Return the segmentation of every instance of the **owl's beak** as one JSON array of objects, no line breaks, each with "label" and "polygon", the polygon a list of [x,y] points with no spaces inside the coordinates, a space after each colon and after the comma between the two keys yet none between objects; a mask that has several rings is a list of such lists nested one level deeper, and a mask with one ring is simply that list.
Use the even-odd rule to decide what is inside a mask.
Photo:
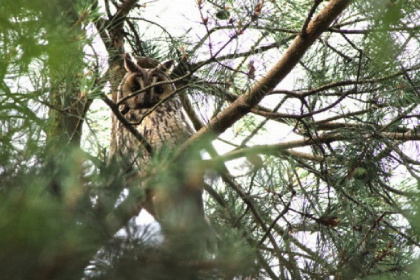
[{"label": "owl's beak", "polygon": [[151,92],[148,91],[143,94],[139,95],[136,103],[135,106],[136,109],[149,108],[153,107],[153,106],[159,102],[159,97]]}]

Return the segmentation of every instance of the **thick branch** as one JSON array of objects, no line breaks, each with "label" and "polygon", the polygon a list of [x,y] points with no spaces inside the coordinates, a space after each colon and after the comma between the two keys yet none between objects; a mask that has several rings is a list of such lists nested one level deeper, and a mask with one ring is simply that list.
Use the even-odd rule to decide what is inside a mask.
[{"label": "thick branch", "polygon": [[296,65],[316,39],[320,36],[323,31],[327,29],[336,17],[350,4],[351,0],[331,0],[319,14],[314,19],[309,22],[305,36],[298,35],[286,51],[282,57],[272,68],[266,75],[257,82],[243,95],[235,101],[227,108],[211,120],[207,126],[201,129],[192,137],[181,146],[180,152],[184,151],[191,145],[203,139],[209,140],[213,140],[219,135],[250,111],[251,108],[255,106],[283,80],[286,76]]},{"label": "thick branch", "polygon": [[[232,151],[220,156],[207,161],[206,165],[210,166],[218,166],[220,162],[224,162],[244,157],[255,154],[277,155],[281,154],[303,158],[313,161],[319,162],[323,160],[323,157],[296,151],[290,151],[290,149],[325,143],[329,143],[339,141],[343,141],[354,140],[348,138],[348,136],[337,133],[326,133],[316,137],[308,138],[281,143],[268,145],[257,145],[250,147],[240,148]],[[403,133],[393,132],[383,132],[378,135],[397,141],[416,141],[420,140],[420,133],[411,130]],[[368,135],[367,133],[366,137],[375,137],[375,135]]]}]

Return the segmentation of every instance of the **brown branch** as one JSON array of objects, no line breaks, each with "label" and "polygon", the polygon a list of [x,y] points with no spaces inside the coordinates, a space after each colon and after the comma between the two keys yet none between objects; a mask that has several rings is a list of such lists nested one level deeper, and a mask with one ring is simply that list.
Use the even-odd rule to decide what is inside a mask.
[{"label": "brown branch", "polygon": [[397,78],[397,77],[405,75],[405,73],[418,70],[420,69],[420,64],[412,67],[402,70],[392,74],[374,79],[354,80],[347,80],[335,82],[328,84],[326,84],[314,89],[311,89],[307,91],[299,93],[298,91],[274,90],[269,93],[271,94],[285,94],[297,98],[303,98],[324,91],[337,87],[361,85],[364,84],[373,84]]},{"label": "brown branch", "polygon": [[207,161],[208,166],[218,166],[219,162],[224,162],[248,156],[253,154],[257,154],[276,155],[283,154],[300,157],[319,162],[323,160],[322,157],[300,152],[294,151],[287,151],[288,149],[307,146],[321,143],[326,142],[330,142],[334,139],[340,138],[335,134],[335,138],[328,136],[323,137],[323,139],[319,138],[315,138],[311,139],[307,138],[302,140],[297,140],[288,142],[269,145],[255,145],[251,147],[240,148],[227,153],[221,156],[212,159]]},{"label": "brown branch", "polygon": [[[236,52],[224,55],[217,57],[217,61],[223,61],[231,59],[234,59],[242,57],[247,57],[254,54],[259,54],[275,48],[279,48],[287,42],[291,40],[295,36],[290,36],[278,42],[271,43],[257,48],[251,48],[250,50],[238,53],[239,52]],[[201,61],[191,64],[191,69],[196,69],[203,66],[214,62],[214,58],[211,58],[204,61]]]},{"label": "brown branch", "polygon": [[301,30],[301,36],[306,36],[307,28],[317,8],[322,1],[323,0],[314,0],[314,4],[312,5],[311,10],[310,10],[308,15],[305,20],[305,21]]},{"label": "brown branch", "polygon": [[[328,122],[324,123],[322,122],[318,122],[320,123],[315,123],[313,124],[317,130],[333,130],[345,128],[348,129],[348,128],[355,129],[367,129],[372,130],[373,126],[372,125],[362,124],[351,123],[337,122]],[[392,132],[405,133],[409,132],[410,130],[411,129],[402,126],[398,127],[392,128]],[[387,127],[379,126],[374,126],[379,130],[385,132],[386,132]]]},{"label": "brown branch", "polygon": [[288,203],[284,206],[284,208],[272,222],[270,226],[268,228],[263,236],[258,243],[259,247],[260,246],[263,244],[265,240],[268,236],[271,230],[272,230],[279,220],[281,218],[290,210],[290,206],[293,199],[296,194],[292,192],[291,196]]},{"label": "brown branch", "polygon": [[326,30],[339,14],[350,4],[351,0],[331,0],[318,15],[313,18],[308,25],[305,37],[298,35],[291,44],[280,59],[265,76],[255,83],[251,88],[235,101],[227,108],[215,117],[211,119],[208,125],[200,130],[181,146],[180,153],[186,150],[192,145],[202,140],[213,140],[219,135],[250,111],[251,108],[255,106],[269,93],[273,90],[275,86],[283,80],[287,75],[293,69],[316,39],[320,36],[322,32]]},{"label": "brown branch", "polygon": [[408,132],[403,133],[393,132],[382,132],[381,135],[382,135],[393,140],[402,141],[419,141],[420,139],[420,133],[418,132],[414,129],[415,130],[411,130]]},{"label": "brown branch", "polygon": [[415,26],[407,27],[384,28],[380,28],[366,29],[341,29],[340,26],[333,26],[328,29],[328,31],[337,33],[348,34],[368,34],[376,32],[409,32],[416,31],[420,30],[420,26],[418,25],[413,25]]},{"label": "brown branch", "polygon": [[[120,105],[129,99],[134,97],[154,87],[162,85],[173,84],[182,80],[188,77],[192,73],[188,72],[185,75],[171,80],[158,82],[136,91],[124,97],[117,101],[116,105],[118,106]],[[177,89],[172,93],[171,92],[171,96],[185,89],[188,86],[184,86],[183,88]],[[160,105],[162,103],[158,103],[156,107]]]},{"label": "brown branch", "polygon": [[123,2],[119,8],[119,15],[122,16],[126,16],[136,5],[138,1],[139,0],[127,0]]},{"label": "brown branch", "polygon": [[131,132],[150,154],[152,154],[153,150],[151,146],[147,141],[142,134],[139,133],[121,113],[119,110],[117,105],[104,94],[102,94],[101,97],[104,102],[108,105],[118,120],[119,121],[123,124],[126,129]]},{"label": "brown branch", "polygon": [[[344,93],[335,101],[329,105],[320,109],[311,112],[299,114],[298,115],[294,114],[282,114],[275,112],[273,112],[275,116],[279,114],[280,114],[281,118],[286,118],[301,119],[315,115],[326,111],[336,106],[348,96],[354,93],[357,93],[352,89]],[[268,118],[273,114],[269,112],[267,112],[263,114]],[[251,112],[255,111],[253,108],[250,110]]]},{"label": "brown branch", "polygon": [[113,47],[112,46],[110,38],[106,32],[107,25],[108,23],[105,19],[101,18],[99,18],[94,21],[93,22],[94,25],[98,32],[98,34],[100,37],[106,49],[109,50]]},{"label": "brown branch", "polygon": [[373,109],[364,109],[366,110],[362,110],[351,112],[350,112],[343,114],[327,118],[327,119],[320,120],[315,122],[316,126],[317,125],[334,121],[341,119],[343,119],[361,115],[368,113],[373,111]]},{"label": "brown branch", "polygon": [[[318,145],[324,143],[328,143],[340,141],[348,141],[353,139],[339,133],[326,133],[316,137],[308,138],[270,145],[257,145],[250,147],[241,148],[234,150],[216,158],[206,161],[206,165],[210,166],[218,166],[219,162],[224,162],[248,156],[252,154],[261,154],[276,155],[283,154],[307,159],[313,161],[320,162],[324,160],[323,157],[296,151],[286,151],[289,149],[314,145]],[[410,131],[401,133],[393,132],[384,132],[377,134],[367,133],[366,138],[381,136],[389,138],[393,140],[402,141],[413,141],[420,140],[420,133],[416,133],[415,131]]]},{"label": "brown branch", "polygon": [[[161,100],[152,107],[146,112],[142,115],[142,117],[136,122],[132,124],[137,125],[138,125],[142,123],[144,119],[157,109],[156,108],[173,97],[180,92],[184,91],[187,87],[188,89],[188,85],[185,85],[185,86],[178,88],[165,98]],[[157,83],[152,86],[157,85],[160,83]]]}]

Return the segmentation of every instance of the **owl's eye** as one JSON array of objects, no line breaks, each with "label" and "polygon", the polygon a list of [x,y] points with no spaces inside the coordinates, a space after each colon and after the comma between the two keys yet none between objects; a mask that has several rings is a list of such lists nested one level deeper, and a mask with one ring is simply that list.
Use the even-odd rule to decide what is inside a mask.
[{"label": "owl's eye", "polygon": [[131,87],[131,91],[134,92],[138,91],[140,88],[140,86],[136,84],[137,85],[135,85]]},{"label": "owl's eye", "polygon": [[155,86],[154,89],[155,93],[160,94],[162,94],[164,92],[164,88],[161,86]]},{"label": "owl's eye", "polygon": [[124,115],[129,111],[129,107],[127,105],[123,104],[124,105],[120,106],[120,112]]},{"label": "owl's eye", "polygon": [[140,83],[136,80],[134,80],[131,85],[131,92],[135,92],[140,90],[141,88],[141,87]]}]

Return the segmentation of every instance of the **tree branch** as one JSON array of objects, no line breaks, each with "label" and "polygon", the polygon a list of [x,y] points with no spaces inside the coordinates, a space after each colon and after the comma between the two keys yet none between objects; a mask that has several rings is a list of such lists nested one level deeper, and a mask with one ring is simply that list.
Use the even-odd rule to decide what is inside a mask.
[{"label": "tree branch", "polygon": [[[257,145],[250,147],[240,148],[227,153],[221,156],[206,161],[208,166],[218,166],[219,162],[224,162],[255,154],[267,154],[275,155],[282,154],[304,158],[308,160],[319,162],[324,161],[323,157],[319,156],[296,151],[286,151],[289,149],[313,145],[317,145],[323,143],[329,143],[339,141],[353,140],[348,138],[348,136],[337,133],[326,133],[316,137],[308,138],[270,145]],[[393,132],[384,132],[372,135],[366,135],[366,137],[374,137],[378,135],[399,141],[411,141],[420,140],[420,133],[416,133],[416,131],[408,131],[403,133]]]},{"label": "tree branch", "polygon": [[211,120],[207,126],[201,129],[182,145],[179,151],[181,153],[186,150],[192,145],[202,140],[210,141],[214,139],[250,111],[251,108],[255,106],[283,80],[287,75],[293,69],[316,39],[320,36],[322,32],[326,30],[337,16],[350,4],[351,0],[331,0],[319,14],[309,22],[305,38],[298,35],[280,59],[265,76],[255,83],[251,88],[235,101],[227,108]]},{"label": "tree branch", "polygon": [[151,155],[153,151],[153,150],[151,146],[147,141],[142,134],[139,133],[121,113],[119,110],[117,105],[104,94],[102,94],[101,97],[104,102],[108,105],[118,120],[119,121],[123,124],[126,129],[130,131],[145,148]]}]

